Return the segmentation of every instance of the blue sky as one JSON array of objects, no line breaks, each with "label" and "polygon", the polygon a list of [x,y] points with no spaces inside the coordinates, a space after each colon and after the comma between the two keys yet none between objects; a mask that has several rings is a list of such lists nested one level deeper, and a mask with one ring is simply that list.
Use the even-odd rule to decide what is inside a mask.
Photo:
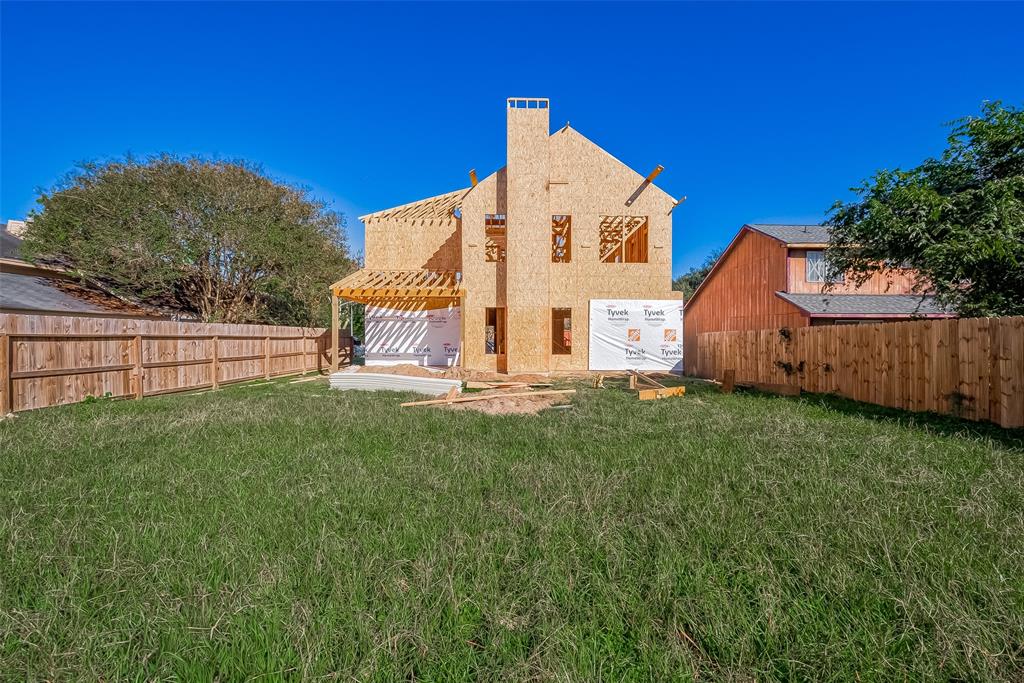
[{"label": "blue sky", "polygon": [[566,122],[641,173],[664,164],[658,185],[689,200],[674,213],[674,272],[699,263],[711,249],[725,245],[744,222],[817,222],[834,200],[849,198],[848,188],[878,168],[912,165],[944,148],[944,122],[976,111],[983,100],[1024,101],[1024,4],[498,4],[205,4],[56,4],[3,2],[0,6],[0,219],[23,217],[34,205],[35,188],[50,186],[80,160],[166,151],[252,160],[276,177],[308,186],[347,216],[352,244],[361,249],[363,231],[356,215],[465,186],[470,167],[485,176],[505,163],[504,101],[509,95],[550,97],[553,128]]}]

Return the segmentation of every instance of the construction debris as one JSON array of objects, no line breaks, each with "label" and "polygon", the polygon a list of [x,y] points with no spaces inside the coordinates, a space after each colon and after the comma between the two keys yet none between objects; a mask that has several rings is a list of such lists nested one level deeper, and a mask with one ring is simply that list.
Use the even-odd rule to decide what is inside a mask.
[{"label": "construction debris", "polygon": [[399,404],[403,407],[437,405],[451,403],[465,403],[505,398],[522,397],[526,396],[533,397],[548,395],[564,395],[577,393],[575,389],[567,389],[563,390],[552,390],[505,393],[482,393],[474,395],[451,399],[443,398],[445,399],[410,402]]},{"label": "construction debris", "polygon": [[[685,386],[667,387],[659,382],[644,374],[634,370],[630,371],[630,389],[638,391],[638,399],[642,401],[660,399],[675,396],[681,396],[685,394]],[[641,383],[645,384],[648,388],[641,388]]]},{"label": "construction debris", "polygon": [[397,391],[408,391],[437,396],[443,396],[453,389],[458,393],[462,391],[462,381],[455,379],[450,379],[392,374],[349,372],[344,372],[331,373],[329,383],[331,388],[341,390],[355,390],[376,391],[380,390]]},{"label": "construction debris", "polygon": [[465,388],[470,389],[484,389],[531,388],[545,388],[553,386],[553,383],[533,383],[510,381],[506,382],[496,381],[480,381],[470,380],[465,383]]}]

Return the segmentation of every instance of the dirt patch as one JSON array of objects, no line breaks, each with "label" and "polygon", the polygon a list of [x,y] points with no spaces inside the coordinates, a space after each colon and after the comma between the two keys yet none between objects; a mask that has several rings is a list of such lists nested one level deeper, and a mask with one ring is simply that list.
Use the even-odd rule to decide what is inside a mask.
[{"label": "dirt patch", "polygon": [[469,370],[459,367],[453,367],[435,371],[424,367],[411,364],[400,364],[391,366],[361,366],[357,371],[381,374],[390,374],[406,376],[425,377],[481,381],[496,381],[532,383],[549,383],[554,375],[536,373],[511,375],[483,371]]},{"label": "dirt patch", "polygon": [[423,367],[410,364],[402,364],[391,366],[362,366],[358,368],[357,372],[362,373],[385,374],[416,377],[445,378],[449,378],[446,374],[439,372],[435,372]]},{"label": "dirt patch", "polygon": [[[494,415],[502,415],[523,414],[532,415],[552,406],[570,404],[573,394],[542,394],[534,396],[513,396],[437,406],[443,409],[461,411],[471,411]],[[514,393],[522,393],[521,389],[502,390],[497,389],[481,391],[477,394],[462,394],[463,398],[477,395],[498,395]]]},{"label": "dirt patch", "polygon": [[[382,374],[390,374],[410,376],[497,382],[520,382],[528,384],[550,383],[556,381],[583,381],[592,380],[600,374],[608,378],[625,377],[629,374],[623,371],[554,371],[546,373],[504,374],[494,372],[473,370],[456,367],[434,370],[411,364],[400,364],[391,366],[359,366],[357,372],[368,372]],[[653,378],[678,379],[678,376],[667,373],[648,372],[647,375]]]}]

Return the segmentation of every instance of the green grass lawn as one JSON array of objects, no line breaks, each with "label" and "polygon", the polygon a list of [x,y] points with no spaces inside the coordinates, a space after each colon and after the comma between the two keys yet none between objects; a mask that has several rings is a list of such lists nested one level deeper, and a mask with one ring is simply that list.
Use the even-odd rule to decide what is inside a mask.
[{"label": "green grass lawn", "polygon": [[658,679],[1003,680],[1024,678],[1024,434],[952,420],[921,417],[818,397],[787,399],[751,394],[722,395],[695,382],[685,398],[640,403],[624,390],[580,388],[572,410],[508,417],[398,406],[400,395],[331,392],[320,383],[278,383],[208,393],[95,403],[25,413],[0,425],[0,675],[13,679],[346,680],[643,680]]}]

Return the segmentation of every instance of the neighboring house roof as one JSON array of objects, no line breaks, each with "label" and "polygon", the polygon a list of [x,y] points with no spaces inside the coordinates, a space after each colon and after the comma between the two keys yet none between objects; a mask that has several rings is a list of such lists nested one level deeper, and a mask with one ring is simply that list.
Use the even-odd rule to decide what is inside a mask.
[{"label": "neighboring house roof", "polygon": [[147,308],[121,299],[97,286],[83,285],[70,276],[64,268],[41,264],[31,263],[22,259],[20,253],[22,239],[8,230],[10,221],[0,233],[0,311],[34,312],[166,318],[171,311],[161,311],[155,308]]},{"label": "neighboring house roof", "polygon": [[62,313],[114,314],[138,316],[151,314],[145,310],[99,291],[86,288],[62,277],[50,277],[4,272],[0,272],[0,310],[39,311]]},{"label": "neighboring house roof", "polygon": [[855,316],[859,317],[872,316],[907,316],[940,317],[950,316],[953,314],[942,306],[931,296],[886,294],[878,295],[845,294],[837,295],[808,294],[777,292],[775,294],[812,316]]},{"label": "neighboring house roof", "polygon": [[814,244],[828,244],[831,240],[828,226],[818,225],[785,225],[763,224],[748,224],[745,226],[789,245]]},{"label": "neighboring house roof", "polygon": [[10,233],[5,229],[0,232],[0,258],[9,259],[20,259],[20,245],[22,240]]}]

